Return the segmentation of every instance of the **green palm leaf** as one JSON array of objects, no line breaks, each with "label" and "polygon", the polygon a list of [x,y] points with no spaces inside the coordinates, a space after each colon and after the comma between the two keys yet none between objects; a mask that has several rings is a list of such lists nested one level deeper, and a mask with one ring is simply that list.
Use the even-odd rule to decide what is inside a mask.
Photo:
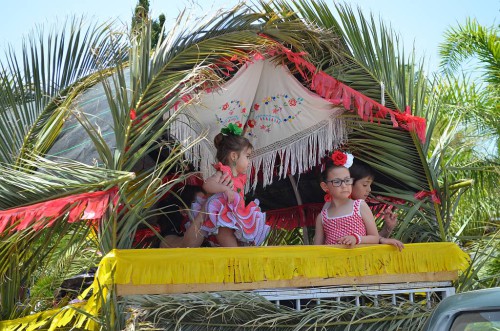
[{"label": "green palm leaf", "polygon": [[0,144],[0,160],[5,163],[15,163],[21,158],[26,158],[29,153],[45,153],[57,134],[67,113],[67,108],[69,104],[82,88],[96,83],[91,81],[79,81],[84,77],[110,65],[110,55],[123,46],[118,37],[112,42],[108,37],[108,25],[93,25],[85,29],[83,20],[73,19],[60,34],[53,33],[45,37],[42,29],[37,37],[31,36],[23,46],[23,52],[20,60],[10,51],[0,73],[0,113],[1,119],[0,136],[12,138]]},{"label": "green palm leaf", "polygon": [[29,160],[24,161],[29,167],[37,170],[27,172],[14,168],[9,165],[0,165],[3,175],[0,179],[0,208],[5,209],[22,206],[55,199],[59,197],[95,190],[108,188],[130,180],[134,178],[134,174],[126,172],[108,170],[108,169],[97,168],[69,160],[58,159],[57,162],[39,157]]},{"label": "green palm leaf", "polygon": [[485,81],[491,84],[498,89],[500,82],[500,50],[499,31],[497,27],[493,26],[488,28],[481,25],[474,19],[467,19],[466,23],[462,25],[459,24],[456,28],[450,28],[445,34],[445,40],[440,47],[440,54],[442,59],[440,65],[443,71],[448,72],[456,71],[461,64],[471,57],[477,57],[479,61],[480,66],[484,68],[486,74]]}]

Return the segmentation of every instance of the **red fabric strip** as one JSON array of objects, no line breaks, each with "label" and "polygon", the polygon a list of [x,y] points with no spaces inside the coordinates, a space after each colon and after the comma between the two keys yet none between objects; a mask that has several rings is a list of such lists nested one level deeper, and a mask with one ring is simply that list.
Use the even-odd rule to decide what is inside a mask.
[{"label": "red fabric strip", "polygon": [[33,225],[35,231],[52,226],[56,219],[69,212],[69,216],[68,221],[72,223],[82,219],[100,219],[104,214],[111,198],[117,196],[117,187],[106,191],[100,191],[73,195],[24,207],[10,209],[0,211],[0,234],[14,225],[10,231],[21,231]]},{"label": "red fabric strip", "polygon": [[[289,231],[299,227],[310,226],[314,226],[316,216],[320,213],[324,203],[311,203],[298,206],[296,206],[280,209],[270,211],[266,211],[266,224],[274,228],[284,229]],[[302,219],[302,212],[304,213],[304,217]]]},{"label": "red fabric strip", "polygon": [[[303,58],[304,53],[295,53],[279,43],[276,43],[279,50],[287,56],[288,60],[295,64],[296,68],[305,80],[310,81],[310,89],[325,99],[333,103],[338,105],[342,104],[346,110],[351,111],[351,105],[354,104],[355,110],[364,121],[373,121],[374,111],[377,111],[376,117],[383,118],[389,114],[394,127],[400,127],[408,131],[415,132],[421,141],[425,143],[425,136],[426,126],[425,119],[411,115],[409,106],[406,106],[404,114],[396,110],[392,110],[386,107],[335,79],[324,72],[320,71],[312,64]],[[277,54],[276,48],[268,54]],[[303,69],[307,70],[308,74],[304,73]],[[354,103],[351,102],[354,97]],[[397,123],[400,121],[404,123]]]}]

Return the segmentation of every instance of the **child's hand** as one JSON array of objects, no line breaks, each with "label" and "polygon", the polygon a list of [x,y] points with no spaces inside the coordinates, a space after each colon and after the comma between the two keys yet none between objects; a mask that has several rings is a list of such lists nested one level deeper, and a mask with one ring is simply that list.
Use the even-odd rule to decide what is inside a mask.
[{"label": "child's hand", "polygon": [[385,210],[384,213],[383,220],[384,218],[384,227],[387,232],[387,236],[388,235],[393,231],[397,224],[397,218],[396,214],[389,210]]},{"label": "child's hand", "polygon": [[232,190],[234,190],[234,185],[232,181],[231,175],[230,175],[227,173],[222,173],[221,178],[220,177],[219,183],[230,188]]},{"label": "child's hand", "polygon": [[337,240],[337,243],[340,244],[344,245],[348,245],[353,246],[351,245],[356,245],[356,237],[355,237],[351,235],[347,235],[347,236],[342,237]]},{"label": "child's hand", "polygon": [[386,244],[395,246],[400,251],[404,248],[404,244],[400,241],[395,239],[389,238],[380,237],[380,244]]},{"label": "child's hand", "polygon": [[228,200],[228,203],[232,203],[234,200],[235,196],[235,192],[233,190],[229,189],[228,188],[225,192]]}]

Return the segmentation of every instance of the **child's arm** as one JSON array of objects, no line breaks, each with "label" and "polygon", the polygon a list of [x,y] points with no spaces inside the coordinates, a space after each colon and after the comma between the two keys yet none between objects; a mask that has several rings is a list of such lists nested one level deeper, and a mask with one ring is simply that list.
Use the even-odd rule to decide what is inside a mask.
[{"label": "child's arm", "polygon": [[382,237],[389,237],[396,226],[397,224],[397,216],[391,210],[387,209],[383,211],[384,217],[384,224],[382,228],[378,234]]},{"label": "child's arm", "polygon": [[364,222],[366,228],[367,234],[366,236],[361,236],[361,243],[366,244],[379,244],[379,237],[378,232],[374,218],[373,214],[368,206],[365,201],[361,201],[360,208],[361,216]]},{"label": "child's arm", "polygon": [[234,193],[232,187],[233,183],[229,182],[228,185],[225,185],[224,182],[225,181],[223,177],[225,176],[221,171],[217,171],[215,174],[206,179],[202,187],[208,194],[221,193],[226,193],[228,198],[228,202],[232,202],[234,198]]},{"label": "child's arm", "polygon": [[323,245],[324,243],[324,234],[322,221],[322,217],[321,213],[317,215],[316,219],[315,232],[314,241],[314,245]]}]

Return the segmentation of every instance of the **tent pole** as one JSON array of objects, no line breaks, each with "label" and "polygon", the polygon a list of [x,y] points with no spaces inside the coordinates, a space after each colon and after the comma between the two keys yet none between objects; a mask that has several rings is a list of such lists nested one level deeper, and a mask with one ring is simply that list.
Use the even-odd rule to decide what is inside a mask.
[{"label": "tent pole", "polygon": [[[302,205],[302,201],[300,193],[299,194],[297,183],[293,175],[288,175],[288,176],[294,192],[297,201],[297,205],[300,206]],[[305,245],[309,245],[309,239],[307,226],[303,226],[302,228],[303,234],[303,242]],[[300,219],[302,224],[305,224],[305,213],[303,209],[300,209]]]}]

